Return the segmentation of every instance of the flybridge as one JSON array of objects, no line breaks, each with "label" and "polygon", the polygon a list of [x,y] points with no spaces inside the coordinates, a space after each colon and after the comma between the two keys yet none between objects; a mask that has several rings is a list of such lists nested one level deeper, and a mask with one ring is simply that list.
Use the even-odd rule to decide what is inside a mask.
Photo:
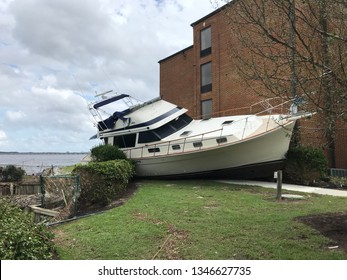
[{"label": "flybridge", "polygon": [[[124,122],[128,121],[127,125],[129,125],[130,119],[123,116],[130,112],[130,106],[133,104],[128,94],[120,94],[114,95],[106,99],[107,94],[112,92],[112,90],[96,95],[97,98],[101,96],[103,100],[93,103],[89,104],[89,109],[97,123],[97,126],[100,131],[113,128],[118,119],[120,119]],[[108,113],[102,110],[97,111],[102,107],[120,100],[124,100],[123,101],[127,107],[127,109],[118,111],[118,110],[111,113]],[[94,135],[93,137],[90,139],[94,139]]]},{"label": "flybridge", "polygon": [[120,100],[124,98],[129,97],[129,95],[125,94],[120,94],[122,95],[118,95],[114,96],[102,101],[95,104],[93,105],[94,109],[97,109],[101,107],[116,101]]}]

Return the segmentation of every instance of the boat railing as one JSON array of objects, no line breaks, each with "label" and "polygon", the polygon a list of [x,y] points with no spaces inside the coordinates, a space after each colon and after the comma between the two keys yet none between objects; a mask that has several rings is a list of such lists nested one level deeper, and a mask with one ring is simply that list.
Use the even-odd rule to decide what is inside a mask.
[{"label": "boat railing", "polygon": [[[230,134],[231,135],[224,134],[224,127],[205,133],[183,137],[179,139],[145,145],[140,147],[131,148],[123,150],[129,158],[137,159],[154,157],[172,155],[211,149],[232,143],[240,142],[248,138],[257,136],[257,134],[253,134],[250,136],[246,132],[250,122],[250,118],[255,116],[248,116],[243,119],[237,120],[233,123],[244,121],[241,128],[238,136]],[[258,133],[260,134],[268,132],[278,127],[281,124],[275,122],[273,116],[269,115],[264,122],[265,128]]]},{"label": "boat railing", "polygon": [[[237,120],[233,120],[233,124],[239,123],[241,127],[239,136],[223,134],[224,130],[224,127],[211,131],[205,133],[186,136],[179,139],[145,145],[144,146],[126,149],[124,151],[129,158],[146,158],[158,156],[164,156],[197,151],[201,150],[212,149],[216,147],[242,141],[249,137],[249,136],[246,132],[250,123],[250,118],[257,116],[264,116],[266,112],[268,116],[266,120],[264,119],[263,125],[266,127],[258,133],[260,134],[268,132],[281,125],[278,120],[274,120],[274,115],[281,115],[279,114],[270,115],[269,112],[279,111],[284,112],[284,108],[293,100],[288,100],[286,101],[275,105],[271,105],[271,109],[268,105],[259,105],[262,106],[267,106],[265,109],[255,114],[249,115]],[[257,103],[252,106],[257,106],[261,103]],[[269,104],[268,100],[265,104]],[[289,110],[285,112],[288,114]],[[253,134],[252,137],[257,136]]]},{"label": "boat railing", "polygon": [[272,97],[274,98],[269,98],[255,103],[249,106],[242,107],[236,108],[220,111],[213,113],[213,117],[233,115],[239,115],[250,114],[254,115],[275,114],[288,114],[290,110],[290,106],[293,102],[294,99],[285,99],[281,97]]},{"label": "boat railing", "polygon": [[146,145],[139,147],[131,148],[123,150],[129,158],[144,158],[161,155],[166,155],[177,154],[196,151],[204,149],[208,149],[225,144],[218,140],[228,136],[223,136],[223,126],[222,128],[200,134],[183,137],[179,139],[171,140],[163,142]]}]

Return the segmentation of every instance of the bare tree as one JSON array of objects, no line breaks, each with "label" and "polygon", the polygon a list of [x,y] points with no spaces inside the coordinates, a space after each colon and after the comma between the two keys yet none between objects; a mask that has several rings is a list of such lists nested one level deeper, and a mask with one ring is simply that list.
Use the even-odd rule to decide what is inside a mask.
[{"label": "bare tree", "polygon": [[256,93],[267,97],[278,96],[290,98],[299,96],[306,101],[304,109],[319,110],[326,116],[324,125],[327,144],[330,150],[332,165],[334,165],[335,146],[334,142],[337,121],[347,124],[347,0],[234,0],[227,3],[224,10],[230,23],[231,34],[238,40],[237,47],[231,46],[231,58],[239,73],[252,86],[262,84],[267,89]]}]

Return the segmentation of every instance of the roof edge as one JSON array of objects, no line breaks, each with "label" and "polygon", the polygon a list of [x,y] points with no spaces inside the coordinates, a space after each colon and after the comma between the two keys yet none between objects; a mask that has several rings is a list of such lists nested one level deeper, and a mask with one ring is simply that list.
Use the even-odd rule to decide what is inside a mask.
[{"label": "roof edge", "polygon": [[190,46],[185,48],[169,56],[158,61],[159,65],[162,61],[163,62],[170,59],[171,58],[181,53],[183,54],[186,51],[193,48],[195,46],[193,45]]},{"label": "roof edge", "polygon": [[229,0],[231,1],[222,6],[218,8],[214,11],[203,17],[196,21],[191,24],[192,28],[193,27],[205,20],[215,15],[216,14],[217,14],[223,10],[227,8],[227,6],[231,5],[238,1],[239,0]]}]

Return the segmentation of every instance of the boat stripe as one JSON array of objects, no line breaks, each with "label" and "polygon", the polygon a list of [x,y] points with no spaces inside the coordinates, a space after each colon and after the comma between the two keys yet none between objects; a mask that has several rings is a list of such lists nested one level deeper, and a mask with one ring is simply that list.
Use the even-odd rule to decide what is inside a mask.
[{"label": "boat stripe", "polygon": [[[120,131],[127,129],[132,129],[149,126],[154,124],[177,112],[181,110],[182,108],[177,106],[177,107],[155,118],[147,122],[141,123],[136,125],[125,127],[124,128],[107,131],[105,131],[105,133],[109,133],[113,132]],[[126,117],[125,115],[124,117]]]}]

